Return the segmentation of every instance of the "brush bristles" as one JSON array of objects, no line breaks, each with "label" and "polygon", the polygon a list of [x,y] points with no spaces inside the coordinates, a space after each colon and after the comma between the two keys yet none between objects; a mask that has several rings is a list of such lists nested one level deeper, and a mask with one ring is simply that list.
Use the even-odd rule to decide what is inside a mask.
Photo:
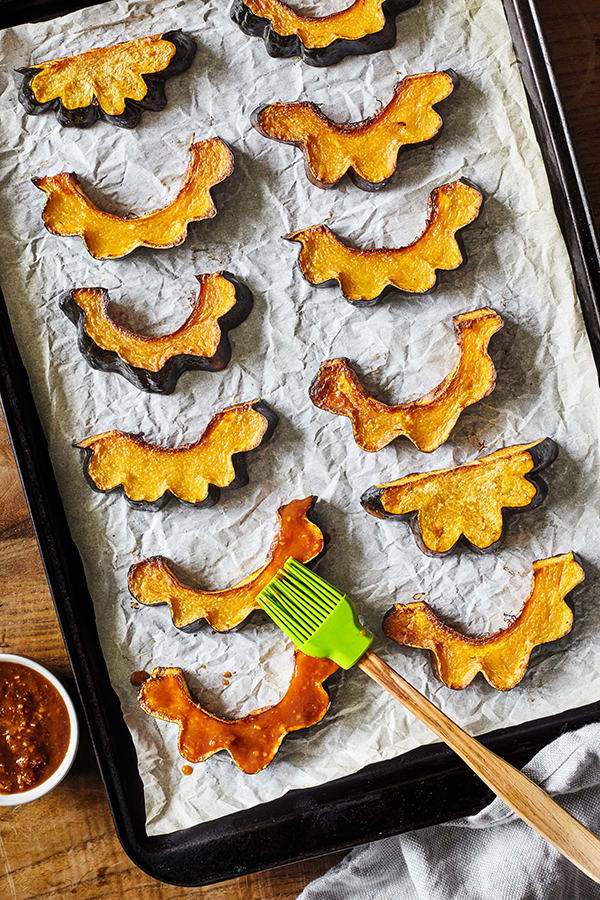
[{"label": "brush bristles", "polygon": [[322,625],[344,597],[342,593],[308,568],[292,558],[285,563],[284,569],[262,591],[259,598],[262,606],[270,616],[291,638],[296,644],[302,644],[310,639],[318,628]]},{"label": "brush bristles", "polygon": [[329,608],[334,608],[345,596],[341,591],[303,564],[299,563],[294,558],[289,558],[284,565],[283,570],[289,579],[300,588],[305,590],[306,594],[310,601],[321,600],[328,604]]}]

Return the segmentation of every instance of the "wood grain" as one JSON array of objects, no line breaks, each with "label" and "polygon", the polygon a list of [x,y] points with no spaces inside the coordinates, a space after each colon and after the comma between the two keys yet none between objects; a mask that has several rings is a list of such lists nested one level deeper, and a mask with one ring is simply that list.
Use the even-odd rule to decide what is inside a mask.
[{"label": "wood grain", "polygon": [[[102,785],[85,734],[74,769],[63,785],[33,805],[0,812],[0,897],[15,900],[70,897],[79,900],[121,897],[144,900],[174,900],[183,896],[216,900],[293,900],[305,885],[341,858],[339,854],[202,889],[182,889],[161,885],[135,868],[121,849],[114,833]],[[31,655],[63,677],[69,677],[69,668],[4,426],[0,421],[0,650]],[[562,5],[553,0],[538,0],[538,5],[576,150],[597,222],[600,222],[600,3],[596,0],[576,0]]]},{"label": "wood grain", "polygon": [[521,772],[467,733],[376,654],[368,650],[357,664],[360,669],[375,681],[430,729],[441,740],[451,747],[503,802],[590,878],[600,884],[600,839],[587,829],[556,802],[539,786],[531,781]]}]

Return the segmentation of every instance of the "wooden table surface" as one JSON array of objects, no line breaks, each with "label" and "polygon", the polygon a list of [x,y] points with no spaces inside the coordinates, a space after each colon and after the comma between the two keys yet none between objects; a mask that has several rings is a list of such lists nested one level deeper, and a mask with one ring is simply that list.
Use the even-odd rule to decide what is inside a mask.
[{"label": "wooden table surface", "polygon": [[[193,897],[224,900],[292,900],[307,883],[342,858],[339,854],[206,888],[182,889],[160,884],[137,869],[123,852],[115,835],[105,796],[88,738],[84,732],[76,762],[70,776],[48,796],[28,806],[0,812],[0,897],[27,900],[34,898],[141,898],[151,900]],[[0,650],[31,656],[69,681],[70,671],[4,425],[0,419]],[[549,0],[537,1],[579,161],[596,217],[600,217],[600,0],[572,0],[568,5]]]}]

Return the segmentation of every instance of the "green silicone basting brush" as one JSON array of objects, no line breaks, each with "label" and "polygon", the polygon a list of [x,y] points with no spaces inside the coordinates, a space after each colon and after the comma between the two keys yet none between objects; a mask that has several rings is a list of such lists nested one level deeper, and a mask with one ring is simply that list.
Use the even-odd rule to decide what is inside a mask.
[{"label": "green silicone basting brush", "polygon": [[378,656],[369,649],[373,636],[361,626],[351,599],[304,565],[290,558],[279,572],[260,593],[258,599],[261,606],[302,652],[314,657],[329,658],[346,670],[356,665],[399,701],[463,759],[472,770],[519,816],[589,877],[600,883],[600,840],[552,799],[548,794],[519,771],[469,735]]}]

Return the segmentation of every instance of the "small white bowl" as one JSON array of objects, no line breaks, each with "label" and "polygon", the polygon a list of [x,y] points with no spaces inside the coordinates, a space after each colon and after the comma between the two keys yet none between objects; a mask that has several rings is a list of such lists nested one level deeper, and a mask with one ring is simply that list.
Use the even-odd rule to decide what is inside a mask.
[{"label": "small white bowl", "polygon": [[66,754],[57,769],[44,781],[30,789],[10,794],[0,793],[0,807],[21,805],[35,800],[49,792],[60,783],[70,769],[75,757],[78,746],[79,736],[79,729],[75,709],[69,695],[64,687],[53,674],[40,664],[30,659],[17,655],[0,653],[0,662],[16,663],[29,668],[41,674],[55,687],[65,704],[68,713],[70,725],[70,736]]}]

